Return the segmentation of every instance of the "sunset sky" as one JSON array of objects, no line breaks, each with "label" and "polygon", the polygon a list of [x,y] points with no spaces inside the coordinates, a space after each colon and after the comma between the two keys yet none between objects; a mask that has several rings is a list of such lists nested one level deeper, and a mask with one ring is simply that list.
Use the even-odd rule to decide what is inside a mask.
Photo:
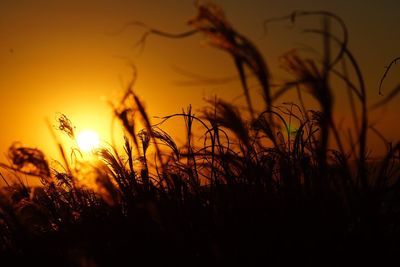
[{"label": "sunset sky", "polygon": [[[135,89],[152,116],[163,116],[179,112],[191,103],[197,114],[205,104],[204,100],[217,95],[226,100],[241,103],[239,82],[223,84],[193,84],[189,73],[209,78],[231,77],[236,74],[231,58],[222,52],[207,45],[203,36],[198,35],[182,40],[170,40],[151,35],[142,51],[134,46],[144,32],[142,28],[132,27],[117,35],[106,34],[116,30],[131,20],[141,21],[150,26],[172,32],[182,32],[190,29],[186,22],[197,13],[193,1],[173,0],[118,0],[108,1],[0,0],[0,7],[0,160],[5,161],[4,155],[12,142],[19,141],[26,145],[41,148],[54,157],[55,146],[45,122],[47,117],[54,125],[57,113],[64,113],[70,118],[78,131],[89,128],[99,132],[102,140],[108,142],[112,113],[107,101],[117,102],[130,78],[131,69],[126,59],[134,63],[138,70],[138,78]],[[392,59],[400,56],[400,2],[396,0],[339,0],[335,1],[317,0],[284,0],[278,1],[256,0],[243,1],[235,0],[216,1],[225,11],[227,17],[238,30],[253,40],[263,53],[272,73],[279,72],[279,56],[293,48],[300,47],[302,43],[320,44],[317,38],[300,34],[302,21],[294,28],[287,22],[274,23],[269,26],[267,34],[263,33],[262,22],[266,19],[290,14],[293,10],[327,10],[336,13],[346,22],[350,36],[350,47],[359,61],[367,85],[370,104],[379,99],[378,86],[385,67]],[[372,120],[389,140],[396,141],[400,135],[398,116],[400,112],[400,95],[385,110],[377,112]],[[384,93],[389,91],[399,81],[400,66],[395,66],[384,84]],[[319,27],[319,19],[305,20],[305,25]],[[381,145],[377,140],[372,140],[370,148],[378,152]],[[336,107],[340,117],[347,117],[346,108]],[[340,104],[344,94],[338,91],[335,102]],[[260,93],[255,88],[252,94],[255,99]]]}]

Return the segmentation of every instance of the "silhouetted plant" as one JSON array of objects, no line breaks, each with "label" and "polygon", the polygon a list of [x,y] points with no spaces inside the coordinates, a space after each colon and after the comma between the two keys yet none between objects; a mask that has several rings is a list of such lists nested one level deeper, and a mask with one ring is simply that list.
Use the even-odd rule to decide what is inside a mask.
[{"label": "silhouetted plant", "polygon": [[[306,58],[296,51],[283,55],[283,65],[292,78],[273,88],[270,82],[270,73],[262,55],[252,42],[233,28],[219,7],[212,4],[197,4],[199,14],[188,23],[195,29],[184,33],[172,34],[149,28],[138,22],[127,24],[145,27],[148,31],[139,42],[144,43],[149,33],[171,38],[187,37],[199,32],[204,33],[212,45],[227,52],[233,57],[244,93],[249,116],[233,105],[221,99],[210,101],[200,116],[194,115],[191,106],[179,113],[164,117],[154,125],[134,89],[135,74],[121,101],[112,106],[115,117],[121,124],[125,134],[122,149],[116,145],[100,148],[94,155],[100,160],[91,168],[96,182],[91,188],[78,180],[84,172],[78,155],[75,161],[67,159],[65,148],[54,134],[63,162],[51,168],[42,151],[15,143],[9,149],[9,164],[1,163],[1,167],[16,177],[14,184],[8,178],[0,196],[0,260],[17,264],[39,263],[43,266],[117,266],[142,262],[148,265],[163,263],[181,266],[248,265],[265,264],[275,266],[299,264],[311,266],[339,266],[366,263],[383,264],[396,259],[400,235],[400,143],[393,144],[381,161],[370,163],[367,157],[368,114],[365,85],[357,62],[347,47],[348,39],[347,29],[340,18],[329,12],[295,12],[289,16],[266,21],[266,23],[288,19],[294,23],[303,16],[323,16],[322,29],[310,29],[306,31],[321,35],[324,45],[321,59]],[[347,90],[352,111],[355,135],[347,148],[334,119],[334,88],[330,76],[340,79]],[[163,128],[163,123],[173,119],[183,119],[185,127],[186,142],[181,148]],[[258,80],[264,97],[265,109],[257,113],[251,100],[246,70]],[[66,115],[59,115],[57,128],[74,140],[74,128]],[[319,105],[319,110],[309,110],[302,101],[303,91],[309,92]],[[43,187],[31,188],[24,185],[22,175],[32,175],[41,179]],[[299,101],[276,104],[277,100],[290,90],[297,90]],[[343,35],[340,39],[330,31],[331,19],[341,27]],[[372,107],[377,108],[391,100],[399,91],[396,86],[387,97]],[[348,76],[347,63],[355,72],[355,78]],[[332,56],[332,46],[338,46],[337,54]],[[138,119],[144,128],[138,130]]]}]

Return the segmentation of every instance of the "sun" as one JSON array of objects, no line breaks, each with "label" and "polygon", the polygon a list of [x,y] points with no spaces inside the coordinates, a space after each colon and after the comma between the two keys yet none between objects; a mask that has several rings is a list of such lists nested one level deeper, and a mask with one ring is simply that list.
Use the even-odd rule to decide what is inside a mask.
[{"label": "sun", "polygon": [[90,152],[99,147],[100,143],[100,139],[98,134],[95,131],[91,130],[82,130],[77,136],[77,143],[80,150],[84,152]]}]

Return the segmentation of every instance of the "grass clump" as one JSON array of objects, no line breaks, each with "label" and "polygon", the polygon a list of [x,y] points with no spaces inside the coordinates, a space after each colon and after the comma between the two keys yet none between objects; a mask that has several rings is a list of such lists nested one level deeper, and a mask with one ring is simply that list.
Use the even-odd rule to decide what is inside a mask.
[{"label": "grass clump", "polygon": [[[96,151],[100,161],[90,170],[96,181],[95,188],[84,187],[79,181],[82,170],[69,160],[63,146],[58,144],[64,162],[57,168],[50,166],[42,151],[15,144],[9,148],[10,164],[0,164],[16,176],[16,182],[3,188],[0,200],[0,260],[18,265],[35,263],[44,266],[121,266],[137,264],[173,264],[177,266],[246,266],[257,265],[286,266],[297,264],[312,266],[335,266],[369,264],[383,264],[395,260],[399,247],[400,192],[399,161],[400,143],[393,144],[381,161],[369,164],[367,153],[368,112],[365,87],[359,66],[347,46],[347,30],[340,18],[328,12],[299,12],[283,18],[294,21],[300,16],[319,16],[323,18],[322,29],[309,30],[321,37],[324,45],[321,59],[313,60],[293,51],[283,57],[283,64],[292,78],[277,87],[272,86],[266,62],[254,44],[230,25],[221,9],[211,4],[198,4],[198,16],[188,22],[194,29],[186,33],[172,34],[149,28],[142,41],[150,34],[181,39],[197,33],[203,33],[211,44],[231,55],[236,66],[247,104],[248,116],[231,104],[219,99],[212,100],[201,116],[194,115],[191,108],[166,117],[159,124],[152,124],[142,102],[134,92],[132,83],[119,103],[112,107],[125,132],[122,150],[114,146]],[[355,133],[347,147],[334,120],[334,96],[331,76],[340,79],[348,92]],[[181,148],[162,127],[163,122],[177,118],[184,119],[186,142]],[[264,97],[265,108],[258,113],[251,100],[246,70],[257,79]],[[293,89],[298,93],[298,103],[276,104],[278,97]],[[28,188],[21,180],[23,173],[41,178],[42,187]],[[63,114],[59,120],[59,129],[74,139],[73,125]],[[316,110],[307,109],[302,100],[304,91],[309,92],[319,106]],[[330,32],[331,21],[337,22],[343,31],[343,39]],[[356,73],[355,81],[346,73],[345,64]],[[141,120],[144,127],[138,130],[136,119]],[[390,101],[397,93],[396,88],[388,96]],[[333,55],[333,46],[337,47],[337,54]],[[195,132],[197,125],[203,129]]]}]

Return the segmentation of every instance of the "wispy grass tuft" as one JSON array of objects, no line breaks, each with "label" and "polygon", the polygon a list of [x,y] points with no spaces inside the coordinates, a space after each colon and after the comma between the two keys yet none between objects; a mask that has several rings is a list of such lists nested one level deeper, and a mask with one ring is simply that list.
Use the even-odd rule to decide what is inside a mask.
[{"label": "wispy grass tuft", "polygon": [[[271,85],[271,75],[263,56],[250,40],[234,29],[218,6],[208,3],[197,3],[198,16],[188,21],[193,30],[183,33],[173,34],[150,28],[139,22],[127,24],[143,27],[147,30],[139,43],[144,44],[149,34],[178,39],[202,32],[212,45],[231,55],[238,72],[246,103],[246,112],[221,99],[208,100],[207,107],[197,116],[190,106],[179,113],[166,116],[155,124],[134,89],[136,74],[119,102],[110,106],[124,131],[123,144],[100,148],[96,153],[98,161],[92,164],[90,174],[84,172],[84,163],[67,159],[66,149],[50,126],[63,161],[52,168],[41,150],[14,143],[8,152],[9,164],[0,164],[7,174],[1,176],[7,184],[0,194],[0,260],[16,265],[37,263],[41,266],[122,266],[129,264],[192,266],[291,266],[295,264],[308,266],[383,265],[397,259],[400,237],[400,146],[398,142],[390,143],[381,136],[388,148],[386,155],[379,161],[370,161],[367,152],[369,129],[380,136],[379,130],[368,125],[368,112],[366,90],[360,67],[348,47],[348,34],[344,22],[336,15],[326,11],[300,12],[268,21],[264,24],[286,20],[296,23],[303,17],[316,16],[323,19],[321,28],[305,29],[323,40],[321,57],[311,58],[293,50],[281,58],[290,79]],[[340,80],[347,93],[354,125],[346,136],[335,120],[335,95],[338,85],[332,82],[333,78]],[[164,122],[177,119],[184,121],[185,143],[180,147],[163,127]],[[264,110],[255,111],[247,79],[249,74],[257,79],[264,97]],[[74,140],[74,127],[66,115],[59,115],[57,128]],[[25,175],[40,177],[42,187],[27,187],[23,181]],[[304,104],[303,96],[307,92],[319,105],[312,110]],[[386,105],[399,91],[397,87],[372,108]],[[279,104],[279,98],[294,90],[298,98]],[[90,186],[80,181],[84,174],[94,176],[95,184]],[[335,24],[341,28],[341,36],[337,36],[330,30]]]}]

